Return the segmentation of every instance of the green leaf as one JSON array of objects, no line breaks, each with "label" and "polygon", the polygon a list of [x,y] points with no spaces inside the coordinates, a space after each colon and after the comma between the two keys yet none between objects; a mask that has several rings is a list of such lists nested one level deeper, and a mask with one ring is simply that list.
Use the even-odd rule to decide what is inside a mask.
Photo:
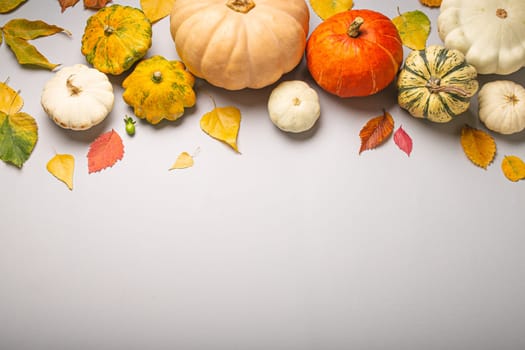
[{"label": "green leaf", "polygon": [[0,112],[0,158],[5,162],[11,163],[20,168],[30,156],[38,139],[38,128],[35,119],[28,114],[23,112],[19,112],[13,115],[8,115],[4,112]]},{"label": "green leaf", "polygon": [[0,3],[0,13],[5,13],[9,12],[13,10],[27,0],[1,0]]},{"label": "green leaf", "polygon": [[392,19],[393,22],[397,29],[404,45],[414,50],[421,50],[425,49],[427,40],[430,32],[430,20],[424,13],[418,10],[403,13]]},{"label": "green leaf", "polygon": [[40,20],[35,21],[31,21],[24,19],[13,19],[6,24],[2,29],[6,43],[14,53],[19,63],[25,65],[25,64],[37,66],[51,70],[55,68],[59,64],[54,64],[49,62],[46,57],[41,54],[33,45],[29,44],[28,40],[32,40],[41,37],[49,36],[61,32],[71,35],[68,31],[60,27],[54,25],[50,25]]}]

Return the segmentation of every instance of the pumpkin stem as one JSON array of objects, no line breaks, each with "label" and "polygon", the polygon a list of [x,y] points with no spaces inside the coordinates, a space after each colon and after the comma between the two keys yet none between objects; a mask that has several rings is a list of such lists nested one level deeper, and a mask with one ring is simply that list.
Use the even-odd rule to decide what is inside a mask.
[{"label": "pumpkin stem", "polygon": [[73,74],[69,76],[66,81],[66,85],[70,94],[70,96],[75,96],[81,93],[82,91],[79,87],[75,86],[72,82],[72,77],[75,75]]},{"label": "pumpkin stem", "polygon": [[355,38],[359,36],[360,34],[360,28],[363,23],[364,23],[364,18],[357,16],[350,25],[347,31],[347,33],[350,37]]},{"label": "pumpkin stem", "polygon": [[255,7],[255,4],[253,0],[228,0],[226,4],[229,8],[235,11],[242,13],[246,13],[250,11],[251,9]]},{"label": "pumpkin stem", "polygon": [[162,80],[162,75],[161,71],[155,71],[152,76],[152,81],[155,83],[160,83]]},{"label": "pumpkin stem", "polygon": [[294,97],[292,101],[294,106],[297,106],[301,104],[301,100],[298,97]]},{"label": "pumpkin stem", "polygon": [[111,35],[114,31],[114,28],[106,24],[104,26],[104,34],[107,36]]},{"label": "pumpkin stem", "polygon": [[507,18],[508,14],[506,10],[502,8],[498,8],[496,11],[496,16],[502,19],[503,19]]},{"label": "pumpkin stem", "polygon": [[439,78],[431,77],[428,81],[425,86],[428,88],[431,93],[437,93],[441,92],[452,93],[457,94],[463,97],[467,97],[469,96],[468,92],[461,88],[454,86],[449,86],[441,85],[441,82]]}]

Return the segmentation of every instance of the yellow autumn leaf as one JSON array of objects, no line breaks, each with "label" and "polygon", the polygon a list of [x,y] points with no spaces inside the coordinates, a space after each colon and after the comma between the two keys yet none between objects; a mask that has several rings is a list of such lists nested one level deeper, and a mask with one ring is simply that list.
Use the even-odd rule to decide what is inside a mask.
[{"label": "yellow autumn leaf", "polygon": [[520,180],[525,179],[525,162],[520,158],[516,156],[505,156],[502,162],[501,167],[504,174],[509,180],[515,182]]},{"label": "yellow autumn leaf", "polygon": [[73,188],[73,179],[74,167],[75,161],[73,156],[68,154],[57,154],[47,162],[47,170],[54,176],[59,180],[65,183],[71,191]]},{"label": "yellow autumn leaf", "polygon": [[310,4],[315,13],[323,20],[324,20],[331,16],[340,12],[346,11],[351,9],[353,5],[353,0],[310,0]]},{"label": "yellow autumn leaf", "polygon": [[465,124],[461,131],[460,141],[465,154],[471,162],[480,167],[486,169],[493,160],[496,153],[496,144],[493,138],[485,132],[481,130],[473,128]]},{"label": "yellow autumn leaf", "polygon": [[404,45],[414,50],[421,50],[425,49],[427,40],[430,33],[430,20],[424,12],[418,10],[398,14],[400,15],[393,18],[392,21],[396,27]]},{"label": "yellow autumn leaf", "polygon": [[170,14],[176,0],[140,0],[140,4],[143,11],[147,18],[153,23],[165,17]]},{"label": "yellow autumn leaf", "polygon": [[239,152],[237,145],[237,139],[239,128],[240,128],[241,114],[239,109],[233,106],[223,107],[217,107],[215,106],[213,110],[203,115],[200,121],[200,125],[202,130],[214,138],[224,142],[234,149],[237,152]]},{"label": "yellow autumn leaf", "polygon": [[180,153],[175,162],[170,168],[169,170],[180,169],[188,168],[193,166],[194,165],[194,161],[193,156],[186,152],[181,152],[183,153]]},{"label": "yellow autumn leaf", "polygon": [[24,102],[22,98],[19,93],[8,86],[7,81],[0,84],[0,111],[8,115],[12,115],[18,112],[22,109]]}]

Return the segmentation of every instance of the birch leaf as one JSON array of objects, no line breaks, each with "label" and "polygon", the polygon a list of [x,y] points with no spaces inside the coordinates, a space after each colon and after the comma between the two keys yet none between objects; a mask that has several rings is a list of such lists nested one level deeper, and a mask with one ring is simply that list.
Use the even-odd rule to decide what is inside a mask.
[{"label": "birch leaf", "polygon": [[331,16],[340,12],[346,11],[351,9],[353,5],[353,0],[310,0],[310,4],[315,13],[323,20],[324,20]]},{"label": "birch leaf", "polygon": [[400,36],[404,45],[414,50],[423,50],[426,46],[426,42],[430,32],[430,20],[424,12],[418,10],[403,13],[398,16],[393,18],[392,21],[398,30]]},{"label": "birch leaf", "polygon": [[485,132],[481,130],[473,128],[465,124],[461,131],[460,141],[466,156],[471,162],[480,167],[486,169],[493,160],[496,152],[496,144],[493,138]]},{"label": "birch leaf", "polygon": [[124,154],[124,146],[121,137],[114,129],[101,135],[91,143],[88,153],[88,172],[90,173],[97,172],[109,167],[112,167],[117,161],[122,159]]},{"label": "birch leaf", "polygon": [[237,139],[239,128],[240,128],[241,114],[239,109],[233,106],[223,107],[217,107],[215,106],[213,110],[203,115],[200,121],[200,125],[202,130],[212,137],[227,144],[237,152],[239,152],[237,144]]},{"label": "birch leaf", "polygon": [[13,52],[18,62],[23,65],[32,65],[52,70],[59,64],[51,63],[32,45],[27,41],[63,32],[70,36],[71,33],[60,27],[48,24],[40,20],[32,21],[25,19],[13,19],[6,24],[2,29],[4,36],[4,40]]},{"label": "birch leaf", "polygon": [[153,23],[165,17],[170,14],[176,0],[140,0],[140,4],[143,11],[147,18]]},{"label": "birch leaf", "polygon": [[46,167],[49,172],[59,180],[65,183],[70,190],[74,189],[73,188],[73,179],[75,160],[73,156],[69,154],[57,154],[49,160]]},{"label": "birch leaf", "polygon": [[0,159],[21,168],[31,154],[38,139],[38,127],[35,119],[28,114],[20,111],[23,105],[23,100],[18,93],[11,88],[5,83],[0,83]]},{"label": "birch leaf", "polygon": [[186,152],[181,152],[183,153],[180,153],[175,162],[170,168],[169,170],[180,169],[188,168],[193,166],[194,165],[194,161],[193,156]]},{"label": "birch leaf", "polygon": [[520,180],[525,179],[525,164],[522,159],[516,156],[505,156],[502,162],[501,167],[504,174],[510,181],[516,182]]},{"label": "birch leaf", "polygon": [[360,131],[361,145],[359,152],[359,154],[366,150],[373,149],[381,144],[390,136],[393,131],[394,125],[394,121],[392,117],[388,112],[384,111],[383,115],[370,119]]},{"label": "birch leaf", "polygon": [[1,0],[0,3],[0,13],[6,13],[11,11],[15,9],[27,0]]},{"label": "birch leaf", "polygon": [[412,150],[413,143],[411,137],[406,133],[404,129],[400,126],[394,134],[393,136],[395,144],[404,152],[405,152],[409,157]]},{"label": "birch leaf", "polygon": [[61,12],[63,12],[69,7],[71,7],[75,5],[80,0],[58,0],[61,7]]}]

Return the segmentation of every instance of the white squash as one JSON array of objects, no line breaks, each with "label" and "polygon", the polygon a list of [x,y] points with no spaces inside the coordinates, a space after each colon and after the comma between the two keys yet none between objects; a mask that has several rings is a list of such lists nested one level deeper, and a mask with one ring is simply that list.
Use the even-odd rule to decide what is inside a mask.
[{"label": "white squash", "polygon": [[43,108],[51,119],[60,126],[67,129],[78,130],[86,130],[98,124],[103,121],[113,108],[114,100],[113,86],[106,75],[96,69],[88,67],[82,64],[76,64],[76,65],[65,67],[59,70],[45,85],[41,97],[41,103]]},{"label": "white squash", "polygon": [[456,49],[464,53],[468,62],[476,67],[479,74],[498,74],[505,75],[515,72],[525,65],[525,0],[442,0],[438,22],[438,32],[446,47]]},{"label": "white squash", "polygon": [[270,118],[277,127],[284,131],[297,133],[309,130],[316,122],[320,116],[320,104],[317,92],[304,81],[296,80],[285,81],[276,86],[271,93],[268,102],[268,109]]},{"label": "white squash", "polygon": [[525,129],[525,88],[519,84],[512,81],[504,80],[500,80],[487,83],[483,85],[478,94],[478,111],[480,119],[488,129],[503,134],[511,134],[519,132]]}]

